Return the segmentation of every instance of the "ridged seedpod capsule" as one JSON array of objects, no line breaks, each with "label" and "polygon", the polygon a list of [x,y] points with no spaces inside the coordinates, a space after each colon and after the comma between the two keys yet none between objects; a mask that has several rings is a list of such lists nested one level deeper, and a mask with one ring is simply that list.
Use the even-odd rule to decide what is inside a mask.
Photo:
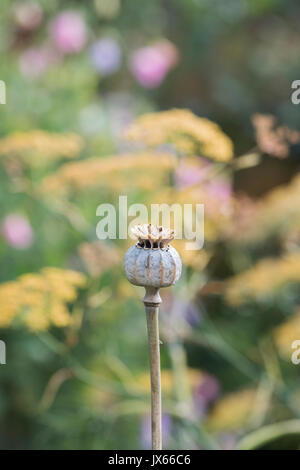
[{"label": "ridged seedpod capsule", "polygon": [[162,287],[167,287],[175,284],[180,277],[182,266],[180,257],[176,250],[168,244],[174,239],[174,231],[160,226],[157,227],[151,224],[137,225],[132,231],[138,240],[135,246],[130,247],[125,256],[124,265],[125,271],[127,278],[132,284],[145,287],[146,293],[143,300],[146,311],[150,360],[151,386],[151,406],[152,428],[152,450],[162,450],[161,415],[161,392],[160,369],[160,348],[158,318],[159,308],[161,301],[159,290]]},{"label": "ridged seedpod capsule", "polygon": [[169,243],[174,239],[174,231],[160,227],[153,226],[151,223],[134,227],[132,231],[138,240],[137,244],[129,248],[125,256],[124,264],[126,276],[131,283],[138,286],[144,286],[146,290],[146,295],[143,302],[160,303],[159,289],[162,287],[167,287],[176,283],[181,275],[182,264],[178,253]]}]

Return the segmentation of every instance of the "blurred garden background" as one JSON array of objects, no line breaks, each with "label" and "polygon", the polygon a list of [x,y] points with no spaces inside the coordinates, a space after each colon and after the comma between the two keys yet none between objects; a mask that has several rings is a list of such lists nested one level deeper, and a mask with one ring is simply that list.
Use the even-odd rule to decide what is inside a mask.
[{"label": "blurred garden background", "polygon": [[6,104],[0,104],[0,339],[6,342],[6,365],[0,365],[0,449],[150,449],[150,392],[145,312],[141,300],[143,289],[132,287],[125,278],[122,267],[123,257],[132,240],[96,240],[97,205],[108,202],[117,206],[119,195],[126,195],[129,203],[203,203],[205,207],[205,245],[200,251],[186,251],[184,240],[175,242],[184,263],[183,276],[174,288],[164,289],[160,320],[163,397],[163,433],[164,449],[235,449],[239,448],[298,449],[300,442],[300,365],[292,364],[292,343],[300,338],[300,211],[300,140],[299,107],[291,102],[291,83],[300,78],[299,43],[300,3],[293,0],[162,0],[12,1],[0,1],[0,79],[6,84]]}]

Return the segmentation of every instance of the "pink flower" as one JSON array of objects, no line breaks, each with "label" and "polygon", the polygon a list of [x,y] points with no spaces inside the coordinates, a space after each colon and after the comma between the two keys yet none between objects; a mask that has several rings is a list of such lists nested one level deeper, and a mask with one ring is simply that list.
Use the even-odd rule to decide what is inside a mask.
[{"label": "pink flower", "polygon": [[232,195],[232,191],[231,186],[229,182],[220,180],[221,181],[212,182],[207,185],[207,191],[210,196],[221,202],[226,203],[230,203]]},{"label": "pink flower", "polygon": [[208,183],[205,188],[206,194],[206,209],[209,214],[213,214],[217,213],[228,214],[232,211],[232,188],[230,182],[220,180],[216,180],[216,181]]},{"label": "pink flower", "polygon": [[39,47],[31,47],[24,51],[21,55],[19,59],[19,64],[21,73],[24,77],[33,78],[37,78],[45,73],[49,65],[55,63],[58,59],[57,53],[47,45]]},{"label": "pink flower", "polygon": [[87,36],[86,25],[82,16],[78,12],[69,10],[71,11],[65,11],[56,16],[51,24],[50,30],[51,36],[55,44],[62,53],[69,54],[76,53],[81,51],[85,45],[87,40]]},{"label": "pink flower", "polygon": [[159,86],[165,78],[170,69],[174,67],[178,60],[178,52],[174,45],[167,41],[162,41],[153,45],[139,49],[132,55],[130,62],[130,70],[138,82],[145,88],[154,88]]},{"label": "pink flower", "polygon": [[16,214],[8,214],[4,219],[2,223],[2,234],[7,243],[17,249],[25,249],[31,246],[34,240],[34,234],[31,226],[28,220],[23,216]]},{"label": "pink flower", "polygon": [[195,166],[187,163],[183,160],[179,165],[175,173],[175,183],[178,188],[184,188],[192,186],[197,184],[201,182],[207,178],[211,165],[210,163],[203,160],[202,165]]}]

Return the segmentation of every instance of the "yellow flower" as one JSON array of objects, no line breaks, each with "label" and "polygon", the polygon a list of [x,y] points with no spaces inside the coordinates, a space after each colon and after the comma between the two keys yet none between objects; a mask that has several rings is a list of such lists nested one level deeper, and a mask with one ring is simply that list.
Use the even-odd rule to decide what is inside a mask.
[{"label": "yellow flower", "polygon": [[34,130],[26,132],[16,132],[4,138],[0,139],[0,155],[19,158],[24,163],[30,166],[42,166],[47,164],[52,161],[56,161],[62,158],[67,158],[71,159],[76,157],[80,152],[83,146],[83,142],[81,137],[73,133],[65,134],[52,133],[41,130]]},{"label": "yellow flower", "polygon": [[300,311],[292,316],[286,321],[274,329],[273,336],[274,334],[274,342],[278,349],[280,354],[284,357],[290,360],[293,351],[292,347],[292,343],[296,340],[300,340]]},{"label": "yellow flower", "polygon": [[[232,223],[233,211],[233,197],[228,201],[229,211],[222,211],[222,206],[216,198],[212,195],[207,194],[205,190],[205,185],[200,185],[198,186],[180,189],[169,187],[165,187],[155,192],[151,192],[151,204],[161,204],[162,202],[171,206],[174,204],[179,204],[183,216],[185,228],[189,227],[192,233],[195,229],[195,208],[196,204],[204,204],[205,214],[205,240],[210,242],[217,240],[226,234],[227,227]],[[189,214],[188,210],[184,215],[184,206],[190,203],[193,207],[193,209]],[[173,212],[171,214],[170,226],[176,229]],[[195,254],[195,251],[191,252]]]},{"label": "yellow flower", "polygon": [[233,158],[233,145],[230,139],[220,128],[217,124],[205,118],[198,117],[188,110],[182,109],[174,109],[172,110],[146,114],[138,118],[129,128],[125,134],[125,138],[132,141],[138,142],[150,147],[153,147],[168,143],[173,144],[175,148],[181,152],[191,154],[199,154],[216,161],[227,162]]},{"label": "yellow flower", "polygon": [[215,405],[210,413],[206,422],[209,429],[216,431],[234,430],[244,426],[247,422],[251,415],[255,401],[256,393],[254,389],[245,389],[227,395],[219,400]]},{"label": "yellow flower", "polygon": [[39,274],[33,273],[26,273],[28,274],[21,275],[18,279],[24,290],[25,291],[30,294],[33,291],[37,291],[43,294],[45,292],[49,289],[48,288],[44,281],[44,280]]},{"label": "yellow flower", "polygon": [[280,258],[275,258],[265,259],[259,262],[252,268],[235,276],[228,281],[225,290],[225,295],[228,302],[232,305],[239,305],[253,299],[258,299],[267,294],[271,294],[289,282],[300,282],[300,252],[286,254]]},{"label": "yellow flower", "polygon": [[31,306],[26,314],[25,314],[23,318],[24,323],[30,331],[35,332],[43,331],[47,330],[50,325],[50,321],[47,317],[46,313],[43,308],[39,307],[35,307]]},{"label": "yellow flower", "polygon": [[42,331],[47,329],[52,325],[59,327],[64,327],[70,324],[72,319],[67,307],[66,303],[75,300],[77,293],[77,289],[85,284],[86,279],[84,275],[78,272],[56,268],[45,268],[39,273],[29,273],[21,276],[13,282],[8,282],[0,285],[0,327],[8,327],[15,320],[20,324],[24,324],[30,331]]},{"label": "yellow flower", "polygon": [[14,281],[12,281],[4,284],[0,285],[0,327],[6,327],[10,325],[15,315],[15,312],[20,309],[21,305],[20,291],[20,287],[18,283]]},{"label": "yellow flower", "polygon": [[59,300],[54,300],[49,307],[49,317],[54,326],[59,327],[63,327],[68,326],[71,322],[71,317],[69,312],[65,304],[64,304]]},{"label": "yellow flower", "polygon": [[130,154],[100,158],[91,158],[78,162],[74,162],[65,164],[54,173],[44,179],[42,185],[42,192],[49,195],[66,194],[81,191],[90,188],[104,188],[113,191],[118,191],[127,188],[132,188],[153,189],[164,182],[171,169],[173,169],[175,164],[174,159],[168,154],[144,152],[139,154]]},{"label": "yellow flower", "polygon": [[[280,186],[270,192],[262,199],[256,203],[251,203],[251,212],[246,225],[241,231],[238,226],[232,234],[243,242],[255,242],[263,240],[271,234],[276,233],[280,235],[289,233],[300,229],[300,213],[299,208],[295,201],[299,201],[300,197],[300,175],[296,175],[289,184]],[[243,211],[243,204],[241,204],[241,211]]]}]

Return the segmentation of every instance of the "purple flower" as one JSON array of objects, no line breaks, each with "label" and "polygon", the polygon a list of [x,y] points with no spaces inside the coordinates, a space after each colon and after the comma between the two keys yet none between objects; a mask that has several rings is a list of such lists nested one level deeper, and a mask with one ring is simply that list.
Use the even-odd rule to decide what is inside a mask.
[{"label": "purple flower", "polygon": [[220,392],[220,388],[219,383],[215,377],[209,374],[205,374],[204,378],[202,378],[199,384],[195,388],[193,392],[194,402],[195,408],[198,415],[201,416],[206,412],[208,406],[214,402],[218,397]]},{"label": "purple flower", "polygon": [[17,249],[25,249],[31,246],[34,240],[34,234],[31,226],[28,220],[23,216],[16,214],[8,214],[4,219],[2,223],[2,234],[7,243]]},{"label": "purple flower", "polygon": [[192,302],[191,302],[187,304],[186,307],[183,312],[184,314],[184,316],[187,322],[190,326],[194,327],[200,324],[201,320],[199,310],[196,305]]},{"label": "purple flower", "polygon": [[69,54],[80,52],[86,44],[87,36],[86,25],[83,18],[80,13],[71,10],[69,11],[64,11],[54,18],[50,26],[50,31],[52,39],[55,44],[62,53]]},{"label": "purple flower", "polygon": [[102,38],[97,41],[91,46],[90,51],[90,58],[92,63],[94,67],[100,74],[104,75],[108,75],[112,74],[118,70],[120,66],[121,62],[121,50],[119,45],[114,39],[110,38]]},{"label": "purple flower", "polygon": [[[147,449],[151,449],[152,445],[151,426],[151,415],[146,415],[142,418],[141,425],[141,444],[143,448]],[[172,419],[170,415],[163,413],[162,416],[162,439],[165,445],[167,444],[170,438],[172,427]]]},{"label": "purple flower", "polygon": [[162,317],[163,321],[167,324],[169,328],[173,328],[182,330],[186,324],[192,327],[199,325],[201,321],[201,316],[199,310],[194,302],[185,300],[173,295],[165,292],[163,298],[165,307],[162,311]]},{"label": "purple flower", "polygon": [[145,88],[154,88],[159,86],[165,78],[168,72],[176,63],[178,59],[178,54],[174,45],[167,41],[162,41],[153,45],[139,49],[132,55],[130,62],[130,70],[138,82]]}]

